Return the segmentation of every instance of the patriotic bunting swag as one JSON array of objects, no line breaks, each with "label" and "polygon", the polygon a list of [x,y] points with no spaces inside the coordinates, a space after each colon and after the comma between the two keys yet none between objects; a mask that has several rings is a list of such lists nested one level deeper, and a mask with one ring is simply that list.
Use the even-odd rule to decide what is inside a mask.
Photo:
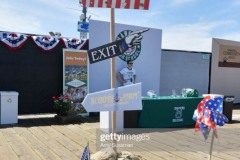
[{"label": "patriotic bunting swag", "polygon": [[42,52],[48,52],[55,48],[59,42],[60,41],[62,41],[64,46],[64,48],[79,50],[83,49],[86,44],[88,43],[88,39],[81,40],[77,39],[71,39],[55,37],[47,36],[28,36],[23,34],[7,32],[0,32],[0,39],[7,48],[14,51],[20,49],[25,43],[28,39],[32,39],[38,47]]},{"label": "patriotic bunting swag", "polygon": [[38,36],[32,36],[32,38],[37,46],[43,51],[46,52],[52,50],[59,42],[58,38],[54,37]]},{"label": "patriotic bunting swag", "polygon": [[28,38],[26,35],[22,34],[12,33],[0,32],[0,39],[4,44],[5,46],[11,50],[16,50],[22,47]]},{"label": "patriotic bunting swag", "polygon": [[79,50],[88,42],[85,40],[71,39],[62,38],[63,42],[64,42],[65,48],[71,49],[75,49]]},{"label": "patriotic bunting swag", "polygon": [[193,118],[196,122],[195,129],[195,131],[197,131],[201,130],[205,140],[207,140],[210,130],[213,129],[213,133],[216,138],[218,137],[217,134],[216,125],[222,126],[228,121],[227,117],[223,114],[222,115],[223,109],[222,105],[223,99],[222,97],[218,97],[212,98],[211,96],[207,96],[198,104],[197,109],[194,113]]}]

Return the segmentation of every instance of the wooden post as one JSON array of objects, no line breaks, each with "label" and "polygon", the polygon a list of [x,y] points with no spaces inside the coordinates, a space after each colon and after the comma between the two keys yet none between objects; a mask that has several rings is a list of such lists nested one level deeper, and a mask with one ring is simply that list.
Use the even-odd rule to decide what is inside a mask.
[{"label": "wooden post", "polygon": [[[111,14],[110,21],[110,42],[114,42],[115,40],[115,17],[114,8],[111,8],[111,12],[110,16]],[[115,63],[115,59],[114,57],[110,59],[111,71],[111,88],[116,88],[116,74]],[[116,132],[116,111],[112,111],[112,134],[115,134]],[[113,150],[117,153],[116,145],[114,144],[116,144],[116,140],[113,140],[113,145],[114,143]]]}]

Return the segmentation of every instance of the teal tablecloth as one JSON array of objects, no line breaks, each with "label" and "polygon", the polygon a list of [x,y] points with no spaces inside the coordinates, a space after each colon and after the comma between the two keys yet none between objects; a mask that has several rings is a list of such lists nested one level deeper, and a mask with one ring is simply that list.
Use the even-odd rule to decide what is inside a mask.
[{"label": "teal tablecloth", "polygon": [[175,127],[186,126],[195,124],[195,122],[192,118],[194,111],[199,103],[203,98],[204,97],[188,97],[184,98],[180,97],[173,98],[170,96],[162,96],[154,98],[143,97],[142,102],[143,104],[143,108],[141,112],[140,111],[138,126],[141,128],[156,128],[171,127]]}]

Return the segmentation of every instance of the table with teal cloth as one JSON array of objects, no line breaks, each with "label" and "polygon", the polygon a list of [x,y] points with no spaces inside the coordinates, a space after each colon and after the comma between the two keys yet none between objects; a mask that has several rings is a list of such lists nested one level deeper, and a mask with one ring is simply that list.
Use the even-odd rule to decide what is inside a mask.
[{"label": "table with teal cloth", "polygon": [[203,98],[204,97],[174,97],[174,98],[170,96],[161,96],[155,98],[143,97],[142,100],[143,107],[141,112],[140,113],[138,121],[138,127],[143,128],[162,128],[167,127],[165,128],[174,127],[180,127],[193,125],[196,123],[195,122],[192,118],[195,110]]}]

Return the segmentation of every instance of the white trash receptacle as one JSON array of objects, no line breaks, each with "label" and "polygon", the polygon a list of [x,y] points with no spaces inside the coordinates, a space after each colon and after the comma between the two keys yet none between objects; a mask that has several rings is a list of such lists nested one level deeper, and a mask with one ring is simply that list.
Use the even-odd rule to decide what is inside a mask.
[{"label": "white trash receptacle", "polygon": [[0,91],[0,124],[11,124],[18,123],[18,97],[19,93],[14,91]]}]

